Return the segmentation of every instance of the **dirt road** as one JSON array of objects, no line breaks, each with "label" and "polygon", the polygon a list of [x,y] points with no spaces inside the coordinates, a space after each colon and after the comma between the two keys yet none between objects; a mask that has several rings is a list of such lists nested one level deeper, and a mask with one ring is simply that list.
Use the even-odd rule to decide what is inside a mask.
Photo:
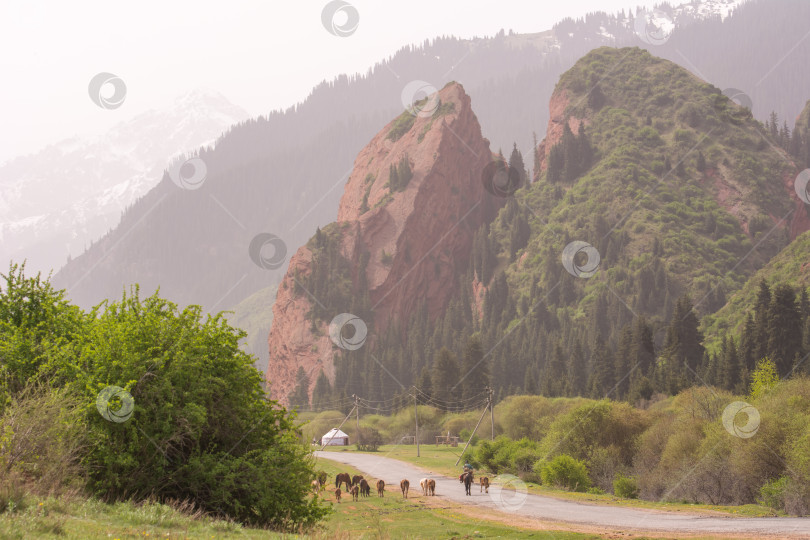
[{"label": "dirt road", "polygon": [[436,480],[436,495],[457,502],[484,507],[488,509],[527,517],[627,531],[647,531],[689,534],[749,535],[800,538],[810,538],[810,518],[785,517],[773,518],[729,517],[715,515],[684,513],[601,505],[586,504],[506,489],[502,490],[498,485],[491,486],[488,494],[479,492],[477,482],[470,497],[465,495],[464,488],[457,478],[449,478],[401,461],[376,455],[351,452],[315,452],[315,456],[350,465],[375,479],[382,479],[396,491],[401,479],[409,478],[412,492],[420,493],[419,480],[425,476]]}]

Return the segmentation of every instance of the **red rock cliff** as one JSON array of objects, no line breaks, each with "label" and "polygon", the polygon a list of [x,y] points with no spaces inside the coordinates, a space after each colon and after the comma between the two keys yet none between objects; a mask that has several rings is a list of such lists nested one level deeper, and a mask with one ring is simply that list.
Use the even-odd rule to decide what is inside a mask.
[{"label": "red rock cliff", "polygon": [[[382,332],[392,320],[406,321],[423,300],[432,319],[442,314],[456,287],[457,276],[467,268],[473,235],[482,223],[493,215],[501,201],[483,189],[482,170],[492,159],[488,141],[482,137],[480,126],[471,108],[470,99],[458,83],[450,83],[438,93],[440,104],[436,114],[411,117],[406,113],[382,129],[358,155],[340,203],[338,219],[343,231],[340,247],[342,255],[352,263],[355,287],[359,284],[360,260],[363,253],[370,255],[364,278],[368,291],[374,318],[373,325],[369,325],[365,347],[373,345],[375,334]],[[305,246],[298,249],[278,290],[272,327],[268,340],[269,356],[267,378],[273,397],[285,403],[294,386],[297,369],[302,366],[310,378],[310,395],[321,369],[334,382],[333,355],[340,350],[330,341],[327,322],[321,321],[315,334],[306,315],[315,300],[306,293],[296,292],[294,275],[304,276],[310,272],[312,252]],[[390,166],[399,164],[404,158],[408,161],[413,177],[402,191],[391,190],[388,184]],[[395,126],[406,126],[412,118],[414,124],[399,138],[393,141],[389,134]],[[348,305],[334,314],[351,311]]]}]

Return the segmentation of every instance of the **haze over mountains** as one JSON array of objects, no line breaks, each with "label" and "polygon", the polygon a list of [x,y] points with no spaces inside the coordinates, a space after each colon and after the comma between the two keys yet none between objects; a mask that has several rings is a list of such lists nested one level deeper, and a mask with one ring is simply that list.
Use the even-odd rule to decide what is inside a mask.
[{"label": "haze over mountains", "polygon": [[[802,61],[810,49],[810,42],[801,39],[805,31],[803,21],[810,19],[810,4],[785,0],[742,2],[719,1],[688,4],[676,9],[663,6],[658,19],[672,17],[674,29],[664,44],[652,45],[641,41],[634,25],[634,14],[593,14],[579,21],[564,20],[550,30],[534,34],[502,34],[484,39],[439,38],[419,46],[406,47],[360,76],[344,76],[318,86],[302,104],[233,126],[213,150],[200,150],[208,173],[200,190],[181,190],[166,177],[125,213],[118,227],[55,275],[55,285],[68,289],[70,298],[85,307],[120,294],[125,286],[138,282],[146,293],[160,287],[163,294],[181,304],[196,303],[214,311],[228,308],[280,281],[290,256],[318,227],[333,221],[355,155],[380,127],[404,109],[402,91],[410,81],[424,81],[437,90],[452,79],[463,84],[492,149],[508,152],[514,141],[525,156],[530,156],[535,134],[542,139],[548,120],[548,103],[559,76],[585,53],[597,46],[640,46],[681,65],[720,88],[735,87],[751,97],[754,116],[763,120],[772,109],[792,123],[804,104],[810,80]],[[275,234],[285,243],[284,264],[260,269],[249,254],[250,241],[261,233]]]},{"label": "haze over mountains", "polygon": [[118,224],[122,212],[156,185],[170,160],[178,159],[181,153],[196,150],[200,145],[211,144],[231,125],[247,118],[249,114],[215,92],[199,89],[178,98],[169,109],[148,111],[116,126],[102,135],[91,137],[76,137],[55,143],[34,154],[19,157],[0,165],[0,260],[26,261],[27,271],[47,274],[62,267],[70,257],[78,256],[95,241]]}]

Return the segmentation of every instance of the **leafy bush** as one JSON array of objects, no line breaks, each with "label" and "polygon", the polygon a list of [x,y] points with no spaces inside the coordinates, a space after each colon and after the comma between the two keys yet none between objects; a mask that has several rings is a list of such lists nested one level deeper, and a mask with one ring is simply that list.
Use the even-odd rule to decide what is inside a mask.
[{"label": "leafy bush", "polygon": [[470,437],[472,430],[465,428],[459,432],[459,437],[464,444],[469,438],[470,440],[470,445],[475,446],[478,442],[480,438],[477,434],[470,439]]},{"label": "leafy bush", "polygon": [[759,502],[764,505],[776,509],[784,509],[784,493],[790,478],[786,476],[782,476],[768,482],[760,488],[760,495]]},{"label": "leafy bush", "polygon": [[367,427],[361,427],[358,434],[356,446],[358,450],[365,451],[377,451],[379,446],[383,444],[383,438],[379,431],[373,428]]},{"label": "leafy bush", "polygon": [[392,141],[396,141],[411,129],[417,116],[406,110],[396,118],[391,129],[386,137]]},{"label": "leafy bush", "polygon": [[634,478],[625,476],[619,473],[613,483],[614,494],[619,497],[633,499],[639,498],[639,486]]},{"label": "leafy bush", "polygon": [[[9,458],[26,475],[51,473],[36,464],[46,456],[69,465],[78,446],[90,491],[101,499],[131,499],[188,500],[204,511],[226,515],[233,520],[285,530],[298,530],[312,525],[328,511],[309,495],[309,484],[315,475],[309,451],[301,442],[294,415],[266,398],[254,360],[239,347],[245,333],[230,327],[222,314],[204,317],[199,305],[182,309],[155,294],[142,302],[137,292],[86,314],[65,302],[46,282],[26,278],[13,266],[0,295],[0,357],[11,359],[3,364],[3,456],[8,468]],[[109,414],[123,411],[99,398],[112,385],[132,408],[117,419]],[[55,390],[27,400],[21,389],[36,377]],[[77,419],[69,420],[71,406],[60,407],[74,399]],[[85,431],[72,439],[67,424]],[[19,426],[39,432],[22,438]],[[49,411],[44,419],[32,413]],[[61,482],[56,470],[50,477]],[[10,448],[18,457],[6,453]]]},{"label": "leafy bush", "polygon": [[539,469],[540,474],[544,484],[558,488],[573,491],[586,491],[590,486],[590,480],[588,476],[588,470],[585,463],[570,456],[561,453],[550,461],[538,461],[535,467]]},{"label": "leafy bush", "polygon": [[65,490],[84,487],[83,477],[87,474],[81,464],[81,460],[87,449],[87,427],[80,401],[64,389],[53,389],[41,384],[32,383],[16,394],[0,416],[0,470],[4,471],[0,479],[0,487],[6,488],[24,480],[26,491],[41,495],[58,494]]}]

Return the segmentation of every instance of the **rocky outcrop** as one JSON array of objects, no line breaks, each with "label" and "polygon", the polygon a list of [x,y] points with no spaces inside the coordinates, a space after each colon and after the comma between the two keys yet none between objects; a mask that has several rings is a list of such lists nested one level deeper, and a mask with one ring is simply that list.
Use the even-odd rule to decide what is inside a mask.
[{"label": "rocky outcrop", "polygon": [[[426,103],[418,114],[404,113],[381,130],[358,155],[341,201],[337,220],[340,227],[340,253],[351,263],[354,292],[358,297],[367,294],[373,316],[365,346],[370,346],[393,320],[407,321],[416,308],[424,303],[429,316],[434,318],[442,314],[457,285],[457,276],[467,268],[474,233],[485,220],[490,220],[502,201],[484,190],[481,173],[493,157],[462,86],[451,82]],[[284,402],[294,386],[297,369],[302,366],[310,378],[310,395],[321,369],[332,381],[334,377],[333,355],[340,350],[329,339],[328,321],[320,320],[313,325],[307,316],[314,302],[321,302],[295,284],[312,271],[312,251],[305,245],[292,257],[288,271],[278,291],[271,331],[268,339],[269,359],[267,378],[273,397]],[[410,171],[411,178],[405,183],[397,175],[392,186],[391,167]],[[351,311],[349,306],[331,306],[332,316]]]},{"label": "rocky outcrop", "polygon": [[573,115],[566,116],[566,110],[570,103],[567,90],[563,87],[558,86],[553,93],[549,103],[549,121],[547,127],[546,135],[538,146],[537,150],[539,161],[539,168],[534,173],[536,177],[541,170],[547,169],[547,159],[552,147],[562,139],[564,128],[566,122],[573,133],[577,133],[580,121],[584,122],[585,126],[589,125],[589,120],[584,118],[581,119]]}]

